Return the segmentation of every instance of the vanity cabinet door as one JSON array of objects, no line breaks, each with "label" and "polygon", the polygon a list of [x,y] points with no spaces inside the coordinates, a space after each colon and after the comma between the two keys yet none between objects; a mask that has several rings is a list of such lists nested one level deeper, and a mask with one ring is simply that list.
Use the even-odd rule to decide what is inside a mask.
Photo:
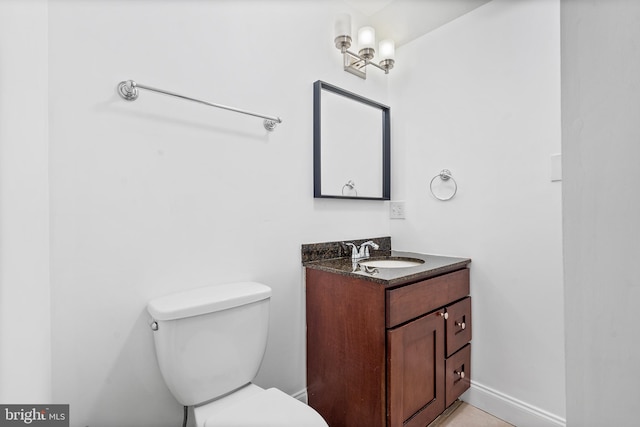
[{"label": "vanity cabinet door", "polygon": [[445,410],[445,370],[444,348],[445,332],[444,321],[439,312],[435,312],[421,317],[402,326],[387,331],[387,344],[388,414],[388,427],[424,427]]}]

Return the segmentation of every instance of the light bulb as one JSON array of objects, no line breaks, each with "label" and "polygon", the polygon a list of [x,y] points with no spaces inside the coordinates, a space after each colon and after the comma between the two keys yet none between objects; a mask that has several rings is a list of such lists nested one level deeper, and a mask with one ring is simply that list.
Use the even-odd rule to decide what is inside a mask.
[{"label": "light bulb", "polygon": [[375,32],[374,28],[370,27],[363,27],[358,30],[358,35],[359,55],[367,61],[371,60],[374,56],[375,52]]},{"label": "light bulb", "polygon": [[342,54],[350,48],[352,39],[351,36],[351,18],[349,14],[341,14],[336,16],[336,19],[334,23],[334,42],[337,49],[341,50]]},{"label": "light bulb", "polygon": [[375,29],[372,27],[361,27],[358,32],[358,46],[360,50],[368,48],[375,49]]},{"label": "light bulb", "polygon": [[342,36],[347,36],[351,37],[351,19],[350,15],[345,13],[346,14],[340,14],[336,16],[334,27],[334,38]]},{"label": "light bulb", "polygon": [[393,40],[389,39],[384,39],[379,44],[379,56],[381,60],[385,60],[389,59],[394,60],[395,58],[395,44]]}]

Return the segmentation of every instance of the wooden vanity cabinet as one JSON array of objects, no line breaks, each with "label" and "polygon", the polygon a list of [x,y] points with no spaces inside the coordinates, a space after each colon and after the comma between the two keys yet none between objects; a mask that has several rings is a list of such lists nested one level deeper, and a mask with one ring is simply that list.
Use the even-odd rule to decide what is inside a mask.
[{"label": "wooden vanity cabinet", "polygon": [[469,292],[469,272],[466,268],[424,280],[392,287],[364,279],[308,268],[306,273],[307,347],[307,376],[309,404],[321,414],[331,427],[425,427],[439,415],[469,387],[470,365],[471,311]]}]

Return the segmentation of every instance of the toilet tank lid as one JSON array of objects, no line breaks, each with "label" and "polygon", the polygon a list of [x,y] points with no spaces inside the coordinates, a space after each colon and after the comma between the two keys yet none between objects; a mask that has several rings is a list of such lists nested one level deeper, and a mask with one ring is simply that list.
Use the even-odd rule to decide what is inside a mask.
[{"label": "toilet tank lid", "polygon": [[232,308],[270,298],[271,294],[271,288],[263,284],[255,282],[240,282],[208,286],[172,294],[154,299],[148,303],[147,310],[155,320],[172,320],[200,315]]}]

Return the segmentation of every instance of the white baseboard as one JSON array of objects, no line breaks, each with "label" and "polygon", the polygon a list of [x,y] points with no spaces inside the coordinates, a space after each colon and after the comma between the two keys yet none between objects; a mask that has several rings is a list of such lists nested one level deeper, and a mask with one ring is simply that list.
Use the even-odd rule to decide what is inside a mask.
[{"label": "white baseboard", "polygon": [[539,408],[521,401],[484,385],[472,381],[470,389],[462,395],[460,399],[476,407],[518,427],[566,427],[566,419],[550,413]]},{"label": "white baseboard", "polygon": [[[566,427],[566,420],[563,418],[526,403],[486,386],[472,381],[470,390],[462,395],[460,399],[476,407],[518,427]],[[308,405],[307,388],[304,388],[291,396]]]},{"label": "white baseboard", "polygon": [[306,404],[308,404],[308,400],[307,389],[305,388],[291,395],[291,396],[302,402]]}]

